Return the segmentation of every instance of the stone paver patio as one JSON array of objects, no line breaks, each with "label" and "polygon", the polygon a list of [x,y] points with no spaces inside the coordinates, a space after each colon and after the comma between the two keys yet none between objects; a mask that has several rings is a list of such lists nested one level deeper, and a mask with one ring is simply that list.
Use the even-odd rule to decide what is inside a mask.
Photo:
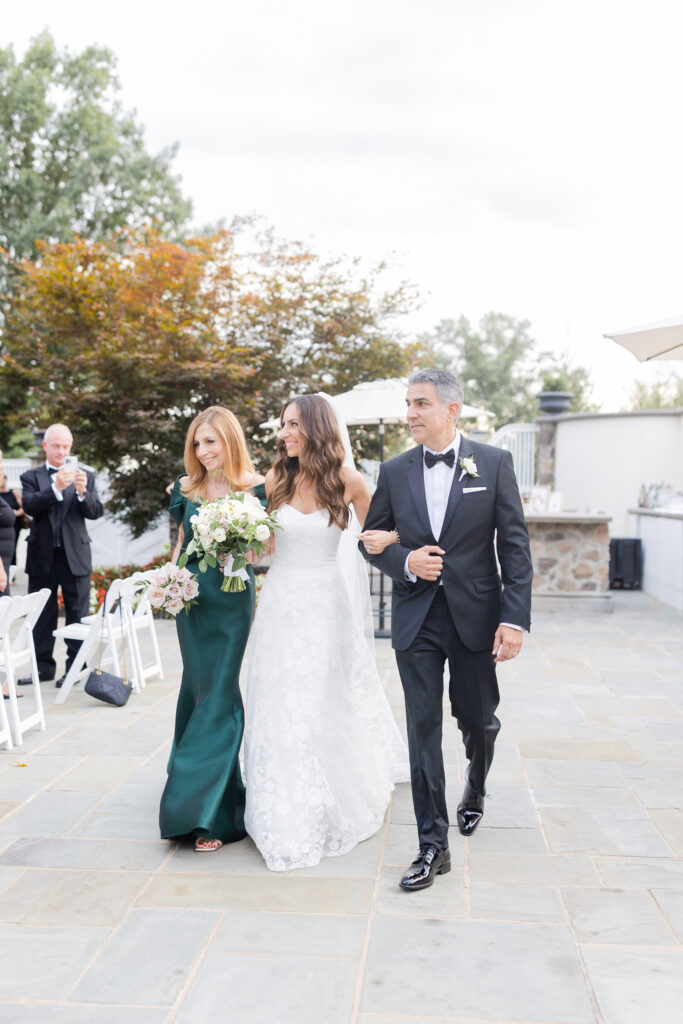
[{"label": "stone paver patio", "polygon": [[[61,707],[53,706],[55,688],[44,683],[48,730],[28,732],[23,749],[0,753],[0,1020],[5,1024],[192,1024],[212,1020],[240,1024],[503,1024],[633,1024],[683,1021],[683,616],[637,593],[617,595],[615,614],[589,617],[538,615],[521,659],[500,669],[502,725],[483,826],[468,843],[452,830],[453,871],[423,893],[405,894],[396,885],[417,847],[409,786],[398,787],[383,830],[346,857],[326,860],[316,869],[277,876],[268,872],[250,840],[203,856],[158,839],[157,815],[180,675],[173,623],[159,623],[167,679],[153,681],[122,710],[96,705],[78,688]],[[455,724],[448,718],[444,739],[452,816],[462,787],[462,750]],[[380,641],[377,656],[397,718],[403,722],[401,692],[388,641]]]}]

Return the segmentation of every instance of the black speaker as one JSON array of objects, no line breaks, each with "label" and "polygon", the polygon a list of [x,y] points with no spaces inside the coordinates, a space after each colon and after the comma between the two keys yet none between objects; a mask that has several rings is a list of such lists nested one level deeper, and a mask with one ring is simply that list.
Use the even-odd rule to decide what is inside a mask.
[{"label": "black speaker", "polygon": [[610,589],[640,589],[642,581],[643,557],[642,542],[640,538],[611,538],[610,543],[609,583]]}]

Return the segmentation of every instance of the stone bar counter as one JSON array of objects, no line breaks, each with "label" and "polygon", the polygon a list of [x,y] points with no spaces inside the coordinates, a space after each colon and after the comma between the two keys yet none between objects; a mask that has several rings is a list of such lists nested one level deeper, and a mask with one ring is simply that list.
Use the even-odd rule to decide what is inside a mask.
[{"label": "stone bar counter", "polygon": [[543,611],[584,612],[588,609],[604,612],[613,611],[612,598],[609,592],[609,516],[601,513],[533,513],[527,510],[526,515],[534,573],[532,596],[532,610]]}]

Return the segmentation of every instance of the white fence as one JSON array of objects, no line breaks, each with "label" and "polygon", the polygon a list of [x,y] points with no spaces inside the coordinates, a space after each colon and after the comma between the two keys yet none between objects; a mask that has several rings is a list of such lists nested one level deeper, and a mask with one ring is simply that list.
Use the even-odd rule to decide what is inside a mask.
[{"label": "white fence", "polygon": [[536,469],[536,437],[540,427],[534,423],[520,423],[505,425],[493,434],[488,443],[494,446],[511,452],[516,476],[520,492],[525,495],[530,492],[535,483]]}]

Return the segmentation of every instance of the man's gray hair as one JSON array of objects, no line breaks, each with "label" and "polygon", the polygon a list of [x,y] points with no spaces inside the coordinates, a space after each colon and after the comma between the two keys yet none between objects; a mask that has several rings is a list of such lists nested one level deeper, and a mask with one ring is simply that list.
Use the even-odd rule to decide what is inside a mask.
[{"label": "man's gray hair", "polygon": [[439,368],[433,367],[415,371],[411,374],[408,381],[409,386],[425,383],[433,384],[441,404],[449,404],[456,401],[462,409],[464,395],[462,385],[456,376],[449,371]]},{"label": "man's gray hair", "polygon": [[73,441],[73,436],[71,431],[69,427],[62,423],[54,423],[49,425],[44,434],[43,440],[47,441],[50,433],[55,430],[59,429],[67,431]]}]

